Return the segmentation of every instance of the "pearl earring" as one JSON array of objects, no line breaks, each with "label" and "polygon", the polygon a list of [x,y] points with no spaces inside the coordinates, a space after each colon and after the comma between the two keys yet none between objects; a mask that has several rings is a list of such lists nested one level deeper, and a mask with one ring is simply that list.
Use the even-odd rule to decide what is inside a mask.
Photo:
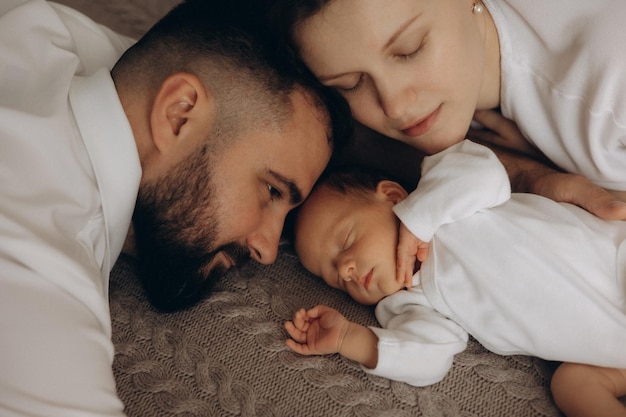
[{"label": "pearl earring", "polygon": [[483,11],[483,7],[481,3],[475,2],[474,1],[472,8],[472,13],[475,14],[481,14]]}]

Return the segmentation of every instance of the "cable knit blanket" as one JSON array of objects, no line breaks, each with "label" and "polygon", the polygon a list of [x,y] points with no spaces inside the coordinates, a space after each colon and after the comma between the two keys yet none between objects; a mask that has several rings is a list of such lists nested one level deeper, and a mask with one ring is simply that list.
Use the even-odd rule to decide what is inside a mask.
[{"label": "cable knit blanket", "polygon": [[503,357],[488,352],[472,339],[466,351],[456,357],[452,370],[443,382],[423,389],[365,374],[358,364],[335,355],[324,357],[304,357],[289,351],[283,343],[286,336],[281,324],[300,307],[310,307],[321,301],[341,310],[349,318],[367,324],[376,325],[372,309],[355,303],[345,295],[330,288],[304,270],[289,247],[284,246],[275,265],[267,266],[251,263],[229,273],[219,284],[214,295],[191,310],[172,314],[159,314],[149,306],[138,283],[132,257],[123,256],[115,267],[110,292],[113,323],[113,339],[116,349],[114,368],[119,393],[131,416],[343,416],[460,416],[471,417],[558,416],[548,390],[552,364],[530,357]]},{"label": "cable knit blanket", "polygon": [[[123,255],[116,264],[111,277],[110,304],[116,353],[113,367],[119,395],[125,404],[127,415],[137,417],[168,416],[373,416],[454,416],[475,417],[560,416],[549,393],[549,383],[555,364],[529,357],[516,356],[504,357],[489,353],[472,339],[466,351],[456,357],[452,370],[442,382],[423,389],[365,374],[358,365],[337,355],[322,357],[304,357],[289,351],[284,344],[286,334],[282,325],[299,307],[309,307],[322,302],[339,309],[350,319],[366,324],[377,325],[372,309],[355,303],[345,295],[329,288],[302,268],[288,245],[282,245],[276,264],[268,266],[251,263],[225,276],[212,296],[190,310],[172,314],[157,313],[147,302],[138,283],[133,258]],[[178,0],[60,0],[119,32],[137,38]]]}]

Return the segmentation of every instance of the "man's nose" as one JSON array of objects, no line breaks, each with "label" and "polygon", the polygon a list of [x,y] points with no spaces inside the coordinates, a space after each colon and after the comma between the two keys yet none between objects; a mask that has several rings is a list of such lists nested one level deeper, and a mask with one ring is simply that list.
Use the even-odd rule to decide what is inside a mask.
[{"label": "man's nose", "polygon": [[284,223],[284,219],[273,219],[267,222],[257,231],[247,238],[247,244],[251,251],[251,257],[258,262],[264,264],[272,264],[276,259],[278,251],[278,246]]}]

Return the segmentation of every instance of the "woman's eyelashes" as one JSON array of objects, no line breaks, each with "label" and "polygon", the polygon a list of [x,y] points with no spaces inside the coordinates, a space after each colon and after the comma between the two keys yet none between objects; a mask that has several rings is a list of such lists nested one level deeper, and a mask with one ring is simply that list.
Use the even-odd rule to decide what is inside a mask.
[{"label": "woman's eyelashes", "polygon": [[364,77],[364,74],[361,73],[356,83],[352,87],[344,88],[340,88],[341,91],[347,94],[353,93],[356,92],[361,85],[363,81]]},{"label": "woman's eyelashes", "polygon": [[[409,51],[405,53],[397,53],[393,55],[394,59],[404,62],[405,61],[409,61],[416,57],[421,53],[423,49],[424,43],[420,43],[418,47]],[[357,82],[353,86],[349,87],[343,87],[341,86],[335,87],[343,93],[348,95],[357,92],[364,82],[366,78],[365,73],[360,73]]]},{"label": "woman's eyelashes", "polygon": [[404,61],[409,60],[413,58],[419,54],[421,50],[421,46],[412,52],[404,54],[396,54],[395,57],[400,60]]},{"label": "woman's eyelashes", "polygon": [[426,43],[426,38],[422,37],[416,45],[415,40],[405,43],[404,46],[398,45],[398,47],[393,55],[393,57],[402,61],[408,60],[417,56],[423,49]]}]

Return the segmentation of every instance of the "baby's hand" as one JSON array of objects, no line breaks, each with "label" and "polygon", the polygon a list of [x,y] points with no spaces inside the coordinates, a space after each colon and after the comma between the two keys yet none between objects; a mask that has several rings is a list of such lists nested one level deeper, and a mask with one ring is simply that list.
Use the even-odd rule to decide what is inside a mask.
[{"label": "baby's hand", "polygon": [[397,256],[397,265],[396,278],[397,282],[402,283],[408,288],[412,285],[412,278],[414,273],[416,261],[423,262],[428,257],[429,243],[422,241],[416,237],[407,229],[405,225],[401,223],[399,231],[399,238]]},{"label": "baby's hand", "polygon": [[287,339],[286,343],[288,347],[299,354],[310,355],[330,354],[339,352],[340,348],[349,326],[349,322],[345,317],[335,310],[327,306],[319,305],[307,311],[301,309],[294,314],[293,321],[287,321],[284,326],[292,339]]}]

